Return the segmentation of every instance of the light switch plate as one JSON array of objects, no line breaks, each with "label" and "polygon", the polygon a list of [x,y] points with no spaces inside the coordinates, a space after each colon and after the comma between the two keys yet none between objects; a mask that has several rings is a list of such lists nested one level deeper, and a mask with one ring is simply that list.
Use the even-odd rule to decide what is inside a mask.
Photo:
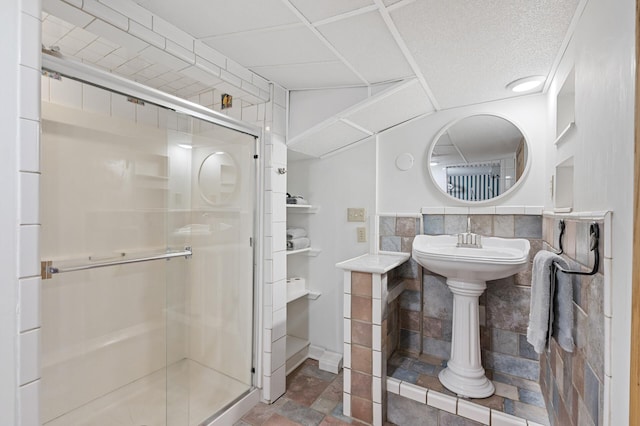
[{"label": "light switch plate", "polygon": [[367,236],[366,227],[358,227],[357,230],[357,242],[359,243],[363,243],[367,242]]},{"label": "light switch plate", "polygon": [[348,217],[348,222],[365,222],[365,209],[363,208],[349,208],[347,209]]}]

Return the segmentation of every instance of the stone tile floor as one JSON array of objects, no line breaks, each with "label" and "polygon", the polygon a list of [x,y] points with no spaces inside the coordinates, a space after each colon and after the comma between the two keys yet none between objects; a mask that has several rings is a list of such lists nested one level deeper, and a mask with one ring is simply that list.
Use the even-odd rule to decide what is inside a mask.
[{"label": "stone tile floor", "polygon": [[[481,399],[472,397],[468,401],[481,405],[544,425],[550,425],[544,401],[539,385],[535,382],[504,374],[494,373],[492,379],[497,391],[490,397]],[[452,396],[457,396],[445,388],[440,382],[437,376],[446,366],[446,361],[423,355],[420,359],[394,354],[389,360],[387,368],[387,375],[422,387]]]},{"label": "stone tile floor", "polygon": [[307,359],[303,364],[287,376],[286,393],[271,405],[259,403],[240,420],[234,426],[267,426],[276,425],[280,426],[299,425],[356,425],[360,426],[364,424],[354,419],[342,415],[342,406],[343,374],[334,374],[320,370],[316,360]]},{"label": "stone tile floor", "polygon": [[[319,369],[317,361],[309,359],[287,377],[287,388],[285,394],[271,405],[259,403],[236,423],[235,426],[342,425],[351,425],[361,426],[365,424],[342,414],[342,400],[343,378],[342,372],[336,375]],[[511,376],[494,374],[493,380],[496,387],[496,394],[488,398],[469,400],[475,403],[545,425],[549,425],[548,419],[540,389],[537,383]],[[455,396],[440,384],[437,375],[447,362],[425,357],[415,359],[400,355],[392,355],[388,365],[388,375],[436,391]],[[384,426],[394,426],[391,422]]]}]

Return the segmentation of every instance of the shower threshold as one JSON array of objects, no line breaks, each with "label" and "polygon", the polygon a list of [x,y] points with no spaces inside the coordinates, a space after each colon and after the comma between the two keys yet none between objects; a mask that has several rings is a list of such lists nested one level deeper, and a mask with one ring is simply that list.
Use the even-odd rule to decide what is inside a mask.
[{"label": "shower threshold", "polygon": [[165,373],[165,369],[159,370],[113,391],[86,404],[45,423],[44,426],[104,426],[117,424],[123,426],[196,426],[234,401],[242,394],[248,390],[250,386],[189,359],[183,359],[171,365]]}]

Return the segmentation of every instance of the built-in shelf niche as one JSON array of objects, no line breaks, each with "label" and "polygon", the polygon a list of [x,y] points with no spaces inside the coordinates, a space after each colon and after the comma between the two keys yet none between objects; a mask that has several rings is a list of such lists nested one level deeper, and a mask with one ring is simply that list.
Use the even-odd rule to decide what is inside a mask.
[{"label": "built-in shelf niche", "polygon": [[554,210],[557,212],[569,212],[573,209],[574,177],[574,162],[572,156],[560,164],[556,166],[555,183],[555,188],[554,193],[555,197],[554,204]]},{"label": "built-in shelf niche", "polygon": [[575,125],[575,71],[572,69],[565,80],[557,96],[556,111],[556,143],[561,142]]}]

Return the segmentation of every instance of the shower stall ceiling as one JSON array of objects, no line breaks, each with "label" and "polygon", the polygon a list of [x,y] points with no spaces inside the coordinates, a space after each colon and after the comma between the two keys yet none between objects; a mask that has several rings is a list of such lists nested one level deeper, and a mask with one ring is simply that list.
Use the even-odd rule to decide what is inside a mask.
[{"label": "shower stall ceiling", "polygon": [[130,259],[191,247],[193,256],[57,274],[42,283],[42,422],[47,425],[198,425],[252,388],[253,344],[253,236],[255,193],[255,137],[64,77],[60,80],[42,76],[42,111],[41,256],[59,267]]}]

